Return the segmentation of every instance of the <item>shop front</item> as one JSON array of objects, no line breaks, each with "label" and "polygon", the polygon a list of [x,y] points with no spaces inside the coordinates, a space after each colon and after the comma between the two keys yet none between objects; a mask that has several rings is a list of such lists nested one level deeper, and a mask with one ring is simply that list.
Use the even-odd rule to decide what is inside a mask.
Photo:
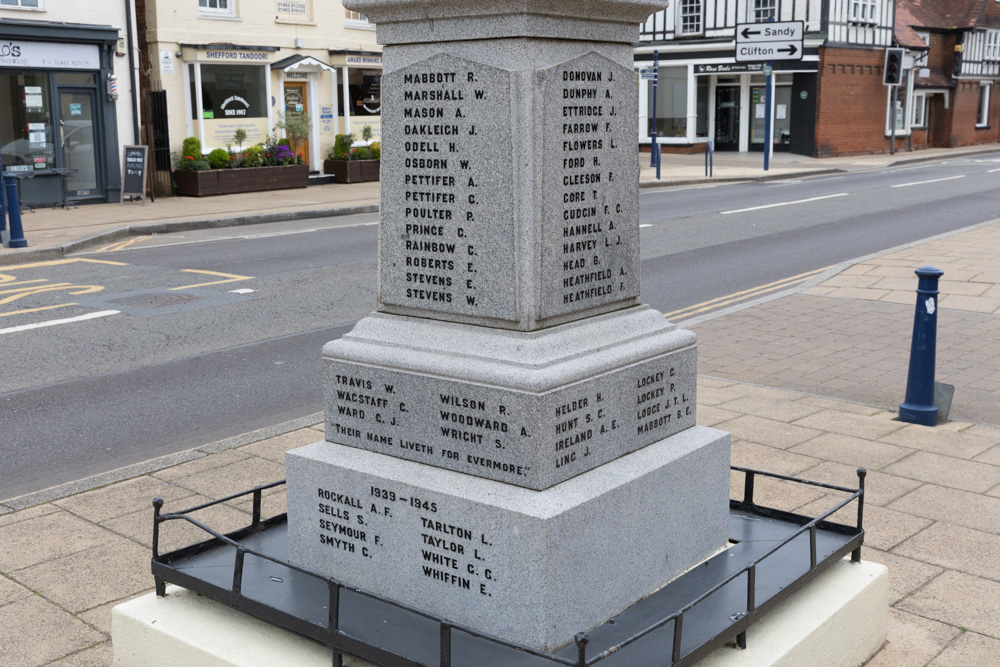
[{"label": "shop front", "polygon": [[364,127],[371,126],[374,140],[379,140],[381,133],[381,88],[382,60],[380,52],[341,51],[329,51],[331,65],[339,69],[339,104],[335,101],[336,117],[326,120],[334,122],[336,134],[352,134],[359,140]]},{"label": "shop front", "polygon": [[20,185],[22,202],[28,206],[65,202],[116,202],[120,199],[117,119],[116,115],[117,83],[113,73],[113,51],[119,37],[117,30],[104,26],[91,26],[29,21],[4,21],[0,26],[0,159],[4,171],[22,174]]},{"label": "shop front", "polygon": [[248,146],[266,141],[275,122],[274,112],[271,102],[272,90],[269,66],[275,61],[278,47],[194,45],[181,44],[181,52],[184,64],[185,86],[185,105],[187,109],[187,135],[199,138],[205,154],[214,149],[237,145],[235,138],[237,130],[241,129],[247,134],[243,144]]},{"label": "shop front", "polygon": [[[661,54],[655,102],[656,131],[662,151],[700,152],[710,140],[717,151],[763,151],[766,143],[765,130],[768,114],[772,122],[772,151],[788,151],[808,155],[813,155],[816,87],[818,58],[815,47],[801,62],[775,63],[772,77],[774,92],[771,100],[767,99],[763,64],[733,62],[732,57],[692,59],[690,54]],[[653,81],[641,80],[640,88],[639,144],[648,146],[653,129],[654,107]],[[652,52],[636,54],[636,69],[650,67],[652,56]]]}]

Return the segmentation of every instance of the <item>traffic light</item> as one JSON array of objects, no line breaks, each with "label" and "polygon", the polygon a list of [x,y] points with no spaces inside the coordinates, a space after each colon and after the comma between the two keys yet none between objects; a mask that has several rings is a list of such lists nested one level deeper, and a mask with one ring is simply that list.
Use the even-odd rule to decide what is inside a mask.
[{"label": "traffic light", "polygon": [[902,81],[903,63],[903,56],[904,50],[900,48],[886,48],[884,70],[884,85],[895,86],[900,85]]}]

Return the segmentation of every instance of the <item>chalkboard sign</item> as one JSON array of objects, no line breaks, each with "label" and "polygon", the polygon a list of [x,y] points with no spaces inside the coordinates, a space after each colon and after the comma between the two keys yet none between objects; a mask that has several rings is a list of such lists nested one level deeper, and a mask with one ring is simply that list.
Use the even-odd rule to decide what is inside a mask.
[{"label": "chalkboard sign", "polygon": [[127,145],[123,147],[121,203],[123,205],[126,197],[140,197],[145,205],[145,189],[148,146]]}]

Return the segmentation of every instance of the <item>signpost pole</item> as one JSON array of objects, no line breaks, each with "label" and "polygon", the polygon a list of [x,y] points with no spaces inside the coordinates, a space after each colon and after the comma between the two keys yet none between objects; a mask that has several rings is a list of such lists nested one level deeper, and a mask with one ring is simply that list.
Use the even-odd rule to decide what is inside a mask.
[{"label": "signpost pole", "polygon": [[769,60],[764,66],[766,82],[765,89],[765,120],[764,171],[768,171],[772,144],[772,134],[773,130],[771,118],[772,106],[773,78],[772,80],[772,65]]},{"label": "signpost pole", "polygon": [[650,166],[656,166],[658,170],[657,176],[659,179],[659,150],[657,134],[657,100],[658,78],[658,50],[654,50],[654,57],[653,96],[652,129],[650,134],[651,140],[651,161]]},{"label": "signpost pole", "polygon": [[890,155],[895,153],[897,113],[897,87],[893,85],[894,86],[890,86],[891,122],[891,132]]}]

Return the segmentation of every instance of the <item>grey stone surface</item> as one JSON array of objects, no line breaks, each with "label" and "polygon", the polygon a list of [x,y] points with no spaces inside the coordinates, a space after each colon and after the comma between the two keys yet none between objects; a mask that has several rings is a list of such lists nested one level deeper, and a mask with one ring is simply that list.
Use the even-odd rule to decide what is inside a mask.
[{"label": "grey stone surface", "polygon": [[487,320],[515,320],[514,218],[511,214],[513,163],[511,147],[511,72],[446,54],[437,54],[423,61],[383,74],[383,157],[382,214],[380,233],[380,308],[405,307],[415,312],[458,313]]},{"label": "grey stone surface", "polygon": [[379,314],[362,320],[351,333],[325,347],[326,436],[328,440],[534,489],[544,489],[695,424],[696,359],[693,333],[677,329],[653,309],[638,307],[534,332],[516,332]]},{"label": "grey stone surface", "polygon": [[538,37],[632,43],[638,42],[638,26],[652,14],[667,6],[666,0],[589,0],[585,2],[570,0],[439,0],[428,2],[424,0],[347,0],[344,6],[361,12],[376,24],[378,42],[385,45],[458,40],[476,40],[507,37]]},{"label": "grey stone surface", "polygon": [[638,106],[638,86],[634,71],[593,52],[565,63],[536,73],[536,88],[543,91],[544,134],[541,151],[543,183],[542,216],[542,264],[540,316],[542,320],[595,307],[632,302],[639,297],[638,162],[631,151],[617,150],[634,143],[635,127],[634,109]]},{"label": "grey stone surface", "polygon": [[576,632],[585,631],[617,614],[725,544],[728,536],[729,436],[721,431],[696,426],[544,491],[535,491],[322,441],[287,453],[290,561],[500,637],[548,651],[568,643]]},{"label": "grey stone surface", "polygon": [[637,91],[629,47],[553,40],[520,39],[399,46],[384,54],[382,225],[380,232],[380,311],[522,330],[542,328],[639,303],[638,206],[638,163],[633,154],[615,150],[634,138],[634,120],[626,110],[635,110]]}]

